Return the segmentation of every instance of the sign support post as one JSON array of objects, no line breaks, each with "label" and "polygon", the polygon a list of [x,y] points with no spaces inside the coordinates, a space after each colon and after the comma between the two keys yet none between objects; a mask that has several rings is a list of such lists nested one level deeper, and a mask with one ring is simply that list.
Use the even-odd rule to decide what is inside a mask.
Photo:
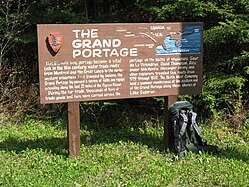
[{"label": "sign support post", "polygon": [[68,127],[67,134],[69,150],[69,156],[72,158],[80,156],[80,117],[79,102],[69,102],[68,105]]},{"label": "sign support post", "polygon": [[165,96],[164,99],[164,147],[167,148],[172,148],[174,142],[173,141],[173,130],[169,123],[169,106],[173,104],[173,103],[177,101],[177,96]]}]

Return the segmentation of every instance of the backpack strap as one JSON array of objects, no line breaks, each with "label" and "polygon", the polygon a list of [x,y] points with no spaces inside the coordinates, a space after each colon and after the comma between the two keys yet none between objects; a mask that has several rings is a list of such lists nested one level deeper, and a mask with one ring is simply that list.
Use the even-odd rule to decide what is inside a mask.
[{"label": "backpack strap", "polygon": [[186,129],[188,122],[188,118],[186,114],[186,111],[184,110],[180,110],[180,118],[181,128],[179,132],[179,137],[177,138],[181,138],[186,131]]},{"label": "backpack strap", "polygon": [[201,139],[202,137],[202,135],[200,130],[198,126],[196,121],[197,115],[197,113],[196,113],[191,110],[188,112],[191,118],[191,124],[194,129],[199,136]]},{"label": "backpack strap", "polygon": [[181,139],[184,134],[185,134],[188,123],[188,118],[186,114],[186,111],[184,110],[180,110],[179,113],[179,122],[180,126],[179,133],[177,134],[178,136],[176,138],[176,143],[177,147],[176,145],[177,155],[178,157],[185,153],[186,151],[185,143],[184,143],[182,139]]},{"label": "backpack strap", "polygon": [[201,145],[207,145],[207,142],[203,140],[201,132],[199,127],[198,126],[197,121],[196,117],[197,119],[197,113],[193,112],[193,110],[190,110],[189,112],[189,116],[191,119],[191,125],[194,129],[198,136],[200,146]]}]

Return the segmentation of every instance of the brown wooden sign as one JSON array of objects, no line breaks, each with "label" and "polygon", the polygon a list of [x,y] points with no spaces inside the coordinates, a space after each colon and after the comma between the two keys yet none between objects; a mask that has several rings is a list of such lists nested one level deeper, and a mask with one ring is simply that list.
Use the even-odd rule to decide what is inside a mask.
[{"label": "brown wooden sign", "polygon": [[84,101],[113,99],[147,97],[186,94],[195,94],[201,92],[202,78],[202,62],[203,60],[202,35],[203,28],[202,23],[151,23],[139,24],[134,24],[42,24],[37,26],[38,38],[39,62],[40,94],[40,99],[41,103],[54,103]]}]

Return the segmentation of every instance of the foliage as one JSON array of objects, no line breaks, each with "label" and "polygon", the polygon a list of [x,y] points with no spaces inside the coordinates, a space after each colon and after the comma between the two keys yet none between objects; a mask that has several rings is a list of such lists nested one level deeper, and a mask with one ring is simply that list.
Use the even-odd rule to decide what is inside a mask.
[{"label": "foliage", "polygon": [[[209,143],[218,145],[222,150],[221,155],[195,154],[190,154],[175,161],[172,160],[173,154],[163,149],[162,144],[163,129],[162,126],[156,127],[149,126],[146,128],[135,129],[131,128],[121,128],[101,129],[82,124],[81,129],[81,154],[79,158],[69,160],[66,149],[66,133],[65,126],[61,120],[53,123],[46,121],[38,121],[30,120],[28,123],[17,126],[10,124],[6,124],[0,128],[0,185],[4,187],[11,186],[73,186],[77,187],[82,186],[247,186],[249,181],[248,170],[249,137],[248,129],[244,129],[236,133],[227,128],[217,126],[212,128],[201,127],[204,137]],[[91,136],[90,142],[86,137]]]},{"label": "foliage", "polygon": [[17,0],[7,0],[5,1],[1,1],[0,8],[0,26],[1,24],[0,31],[0,70],[1,70],[5,67],[7,63],[5,61],[9,62],[4,58],[6,54],[12,50],[17,42],[21,42],[21,35],[24,30],[28,27],[28,24],[26,20],[27,19],[28,11],[26,1],[22,2],[21,0],[15,1]]},{"label": "foliage", "polygon": [[[247,102],[244,95],[245,91],[243,90],[245,87],[245,82],[248,80],[243,77],[231,76],[220,76],[216,76],[210,77],[204,83],[203,94],[199,95],[192,96],[188,98],[190,100],[200,109],[199,113],[202,119],[209,119],[213,117],[215,119],[221,116],[227,121],[227,125],[232,125],[233,127],[237,127],[243,124],[248,117],[247,112],[248,108],[246,108]],[[184,96],[183,99],[186,99]]]}]

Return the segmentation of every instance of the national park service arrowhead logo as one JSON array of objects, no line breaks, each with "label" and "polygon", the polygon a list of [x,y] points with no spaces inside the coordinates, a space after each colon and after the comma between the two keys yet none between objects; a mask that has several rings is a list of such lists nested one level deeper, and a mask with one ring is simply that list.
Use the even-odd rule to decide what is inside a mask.
[{"label": "national park service arrowhead logo", "polygon": [[62,45],[63,41],[63,35],[62,35],[58,32],[53,32],[49,34],[48,39],[49,46],[50,46],[54,53],[57,53],[60,49]]}]

